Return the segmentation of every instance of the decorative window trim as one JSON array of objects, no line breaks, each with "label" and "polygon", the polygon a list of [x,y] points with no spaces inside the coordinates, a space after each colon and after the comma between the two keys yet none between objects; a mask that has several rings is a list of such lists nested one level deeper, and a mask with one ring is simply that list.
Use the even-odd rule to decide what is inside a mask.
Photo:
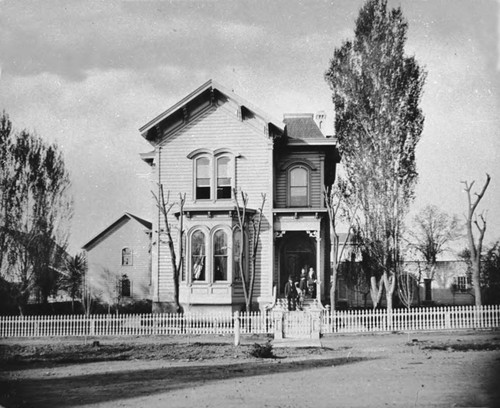
[{"label": "decorative window trim", "polygon": [[[186,270],[187,270],[186,277],[187,278],[182,281],[190,285],[202,285],[223,284],[227,284],[233,281],[234,272],[233,269],[233,230],[226,225],[218,225],[211,228],[201,225],[191,227],[187,233]],[[197,231],[202,231],[205,235],[205,280],[193,280],[193,272],[192,236]],[[215,235],[218,231],[222,231],[226,234],[227,242],[227,280],[215,280],[215,265],[214,256],[215,252],[214,248],[215,242]]]},{"label": "decorative window trim", "polygon": [[[233,245],[232,232],[227,226],[219,226],[211,230],[211,248],[212,266],[211,273],[212,277],[211,282],[216,283],[227,283],[232,281],[232,266],[230,261],[232,252]],[[215,242],[216,244],[215,235],[220,232],[224,232],[226,239],[225,265],[226,263],[226,279],[216,279],[216,256],[222,257],[224,255],[217,255],[215,249]]]},{"label": "decorative window trim", "polygon": [[[185,277],[184,281],[191,284],[206,284],[210,282],[209,276],[210,266],[210,231],[207,227],[198,225],[193,227],[188,231],[187,238],[187,245],[186,258],[187,264]],[[205,237],[205,252],[204,254],[205,258],[204,262],[205,272],[205,280],[193,280],[193,265],[192,242],[192,237],[197,231],[201,231]]]},{"label": "decorative window trim", "polygon": [[311,171],[315,171],[319,170],[317,168],[310,160],[302,158],[303,159],[291,159],[286,161],[280,166],[280,170],[283,171],[289,171],[290,167],[293,167],[302,165],[308,167]]},{"label": "decorative window trim", "polygon": [[[193,161],[192,170],[192,196],[194,202],[199,201],[207,202],[208,201],[214,202],[234,199],[233,194],[234,189],[236,186],[236,159],[242,155],[230,149],[224,148],[217,149],[213,151],[205,148],[201,148],[193,151],[186,156]],[[197,191],[198,170],[197,163],[201,158],[206,158],[209,160],[210,182],[209,188],[210,186],[209,198],[198,198]],[[218,198],[218,175],[218,164],[220,159],[225,157],[229,158],[228,169],[228,173],[226,179],[231,179],[229,190],[224,192],[225,197]]]},{"label": "decorative window trim", "polygon": [[[131,248],[132,247],[127,246],[125,247],[123,247],[121,251],[121,265],[124,266],[133,266],[133,252]],[[128,249],[129,253],[124,252]]]},{"label": "decorative window trim", "polygon": [[[301,163],[295,163],[295,165],[292,165],[287,168],[287,206],[290,208],[306,208],[310,207],[311,199],[311,170],[309,166],[305,166]],[[306,178],[307,182],[306,191],[306,204],[298,206],[296,205],[292,205],[291,188],[291,175],[292,171],[299,168],[305,170],[307,174]]]},{"label": "decorative window trim", "polygon": [[[213,200],[214,196],[213,192],[214,192],[213,186],[214,182],[213,177],[214,174],[213,169],[213,157],[205,154],[201,154],[193,158],[193,196],[195,201],[199,200],[202,201],[206,201]],[[208,168],[210,179],[208,187],[209,189],[209,198],[198,198],[197,190],[198,188],[198,162],[203,159],[208,159]]]}]

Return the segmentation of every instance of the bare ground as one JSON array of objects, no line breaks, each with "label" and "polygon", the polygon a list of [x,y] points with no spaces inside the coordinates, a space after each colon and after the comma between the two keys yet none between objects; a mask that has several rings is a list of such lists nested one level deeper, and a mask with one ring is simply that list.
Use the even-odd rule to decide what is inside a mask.
[{"label": "bare ground", "polygon": [[[249,355],[253,343],[266,344],[266,337],[244,337],[242,346],[234,348],[231,337],[218,336],[95,339],[0,340],[0,403],[5,407],[226,407],[437,407],[500,407],[500,332],[482,332],[422,333],[351,336],[334,335],[321,338],[322,348],[274,348],[275,359],[259,359]],[[94,340],[100,341],[98,346],[92,346]]]}]

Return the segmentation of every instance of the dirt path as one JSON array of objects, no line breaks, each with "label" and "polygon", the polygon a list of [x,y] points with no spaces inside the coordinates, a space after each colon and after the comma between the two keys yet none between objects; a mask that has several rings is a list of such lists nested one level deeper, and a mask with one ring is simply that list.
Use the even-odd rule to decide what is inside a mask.
[{"label": "dirt path", "polygon": [[[218,358],[190,360],[167,360],[163,359],[102,362],[66,365],[42,365],[34,368],[12,367],[7,371],[0,372],[3,404],[7,407],[150,407],[301,407],[493,407],[500,406],[500,351],[453,351],[456,345],[477,345],[500,344],[500,333],[464,333],[361,336],[335,336],[322,338],[323,350],[300,349],[292,351],[277,350],[278,359],[258,359],[246,356],[228,345],[218,348],[226,350]],[[202,351],[211,349],[213,342],[206,342],[207,346],[198,346]],[[182,344],[169,343],[169,347],[182,348]]]}]

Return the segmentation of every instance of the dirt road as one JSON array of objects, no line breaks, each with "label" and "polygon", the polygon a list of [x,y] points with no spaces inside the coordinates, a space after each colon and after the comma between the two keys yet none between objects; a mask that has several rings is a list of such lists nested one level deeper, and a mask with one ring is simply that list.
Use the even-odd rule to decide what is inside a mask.
[{"label": "dirt road", "polygon": [[[500,332],[462,333],[441,334],[398,334],[370,336],[332,336],[321,339],[323,349],[275,349],[278,359],[256,359],[243,352],[247,346],[235,348],[230,344],[231,339],[200,339],[197,347],[201,352],[193,359],[177,353],[178,358],[144,359],[139,352],[136,360],[95,362],[86,364],[37,363],[32,366],[10,364],[0,372],[2,389],[0,403],[7,407],[203,407],[301,407],[500,407]],[[156,347],[177,352],[188,346],[184,343],[176,343],[172,338],[161,342],[155,341],[153,351]],[[146,340],[128,339],[138,349]]]}]

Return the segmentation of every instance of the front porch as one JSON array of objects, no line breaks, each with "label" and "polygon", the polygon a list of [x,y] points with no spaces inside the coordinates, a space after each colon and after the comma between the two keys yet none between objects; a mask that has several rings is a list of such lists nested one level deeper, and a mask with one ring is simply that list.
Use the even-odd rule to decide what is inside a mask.
[{"label": "front porch", "polygon": [[315,276],[316,285],[314,296],[319,302],[325,301],[329,275],[327,266],[329,265],[329,252],[325,250],[327,235],[326,230],[327,224],[324,220],[326,216],[326,210],[320,209],[274,209],[274,281],[277,288],[277,298],[283,298],[285,285],[291,275],[294,282],[300,283],[302,271],[309,273],[311,268]]}]

